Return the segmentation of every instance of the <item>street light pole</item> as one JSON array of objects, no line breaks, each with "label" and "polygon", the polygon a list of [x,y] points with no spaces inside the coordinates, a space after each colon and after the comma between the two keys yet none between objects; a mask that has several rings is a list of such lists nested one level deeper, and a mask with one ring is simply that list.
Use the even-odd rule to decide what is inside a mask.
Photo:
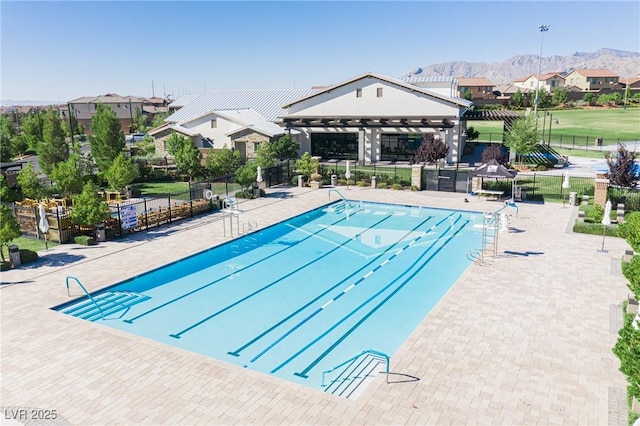
[{"label": "street light pole", "polygon": [[534,106],[535,126],[536,134],[537,136],[538,121],[538,117],[537,113],[539,100],[539,86],[541,70],[541,60],[543,45],[543,37],[545,32],[549,30],[550,25],[541,25],[538,27],[541,33],[541,40],[539,58],[537,79],[536,82],[536,92],[535,97]]}]

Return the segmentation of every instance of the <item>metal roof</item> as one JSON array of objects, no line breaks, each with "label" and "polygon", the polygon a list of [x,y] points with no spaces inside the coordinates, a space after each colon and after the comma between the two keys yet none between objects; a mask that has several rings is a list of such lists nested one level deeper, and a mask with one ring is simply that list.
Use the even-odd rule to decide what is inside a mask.
[{"label": "metal roof", "polygon": [[410,83],[416,83],[421,82],[419,83],[430,82],[451,82],[455,80],[455,77],[441,76],[420,77],[412,76],[407,77],[403,77],[398,80]]},{"label": "metal roof", "polygon": [[218,110],[232,110],[251,109],[268,121],[275,122],[277,117],[285,115],[285,111],[282,106],[297,99],[305,97],[316,92],[316,90],[308,89],[292,89],[288,90],[220,90],[207,92],[197,97],[165,120],[171,122],[184,123],[210,112]]}]

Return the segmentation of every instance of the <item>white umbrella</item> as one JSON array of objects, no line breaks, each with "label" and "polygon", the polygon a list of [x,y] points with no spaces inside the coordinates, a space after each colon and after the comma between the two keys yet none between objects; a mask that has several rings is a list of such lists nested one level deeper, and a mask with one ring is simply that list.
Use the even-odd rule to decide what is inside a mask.
[{"label": "white umbrella", "polygon": [[262,173],[261,166],[258,166],[257,169],[257,176],[256,180],[258,183],[263,182],[263,178]]},{"label": "white umbrella", "polygon": [[[562,188],[565,189],[569,189],[570,187],[569,174],[567,170],[564,174],[564,179],[562,183]],[[565,200],[563,196],[563,208],[565,205]]]},{"label": "white umbrella", "polygon": [[610,216],[612,207],[611,201],[609,200],[608,199],[605,205],[605,209],[601,223],[602,223],[603,227],[603,238],[601,252],[605,252],[604,247],[606,232],[607,226],[611,225],[611,220]]},{"label": "white umbrella", "polygon": [[47,220],[46,217],[46,208],[44,204],[40,202],[39,207],[39,211],[40,219],[38,224],[39,230],[43,233],[45,241],[45,249],[48,249],[48,246],[46,236],[49,229],[49,225]]},{"label": "white umbrella", "polygon": [[350,162],[348,159],[346,162],[345,178],[347,179],[347,188],[348,190],[348,185],[350,177],[351,177],[350,168],[349,166]]}]

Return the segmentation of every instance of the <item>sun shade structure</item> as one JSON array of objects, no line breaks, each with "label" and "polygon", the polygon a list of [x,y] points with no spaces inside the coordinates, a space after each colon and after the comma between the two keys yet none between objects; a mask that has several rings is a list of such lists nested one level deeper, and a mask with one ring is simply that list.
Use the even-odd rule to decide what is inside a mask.
[{"label": "sun shade structure", "polygon": [[469,173],[469,177],[496,178],[509,179],[513,179],[516,177],[516,173],[509,170],[505,167],[501,165],[494,159],[493,159],[488,162],[474,169]]}]

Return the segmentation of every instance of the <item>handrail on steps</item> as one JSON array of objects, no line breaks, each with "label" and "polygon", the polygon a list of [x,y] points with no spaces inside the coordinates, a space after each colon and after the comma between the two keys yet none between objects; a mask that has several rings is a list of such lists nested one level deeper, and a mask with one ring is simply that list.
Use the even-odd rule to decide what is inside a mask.
[{"label": "handrail on steps", "polygon": [[334,192],[338,194],[344,201],[348,201],[347,200],[341,192],[334,188],[330,189],[329,189],[328,193],[329,197],[330,200],[331,196],[331,193]]},{"label": "handrail on steps", "polygon": [[332,372],[341,367],[351,362],[360,357],[366,353],[370,353],[370,354],[379,356],[384,358],[386,362],[386,370],[385,372],[387,385],[389,382],[389,371],[390,357],[385,353],[370,349],[365,350],[358,354],[339,364],[328,370],[325,370],[322,374],[322,380],[321,387],[325,387],[325,375]]},{"label": "handrail on steps", "polygon": [[76,282],[95,306],[99,309],[101,315],[101,319],[104,319],[104,313],[101,307],[100,306],[90,294],[87,290],[79,280],[78,278],[72,276],[68,276],[66,279],[66,286],[68,295],[70,298],[69,284],[69,280],[72,279],[76,281]]}]

